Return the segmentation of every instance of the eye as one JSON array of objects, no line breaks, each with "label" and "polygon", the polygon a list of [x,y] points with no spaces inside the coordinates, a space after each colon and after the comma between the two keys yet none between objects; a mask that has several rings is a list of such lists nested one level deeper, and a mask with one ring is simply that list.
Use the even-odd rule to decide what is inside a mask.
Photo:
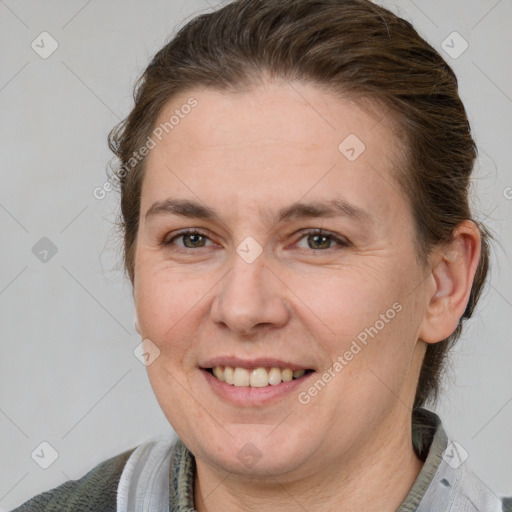
[{"label": "eye", "polygon": [[[196,230],[187,230],[177,234],[169,239],[164,239],[162,243],[165,246],[176,245],[180,248],[189,249],[201,248],[206,246],[206,243],[210,238],[200,231]],[[182,239],[182,244],[175,243],[176,241]]]},{"label": "eye", "polygon": [[[301,249],[311,249],[323,251],[336,248],[332,246],[348,247],[350,244],[347,240],[336,235],[334,233],[326,232],[320,229],[310,229],[299,233],[300,237],[296,243]],[[162,246],[170,246],[174,245],[179,249],[197,249],[206,247],[209,245],[215,245],[206,234],[201,231],[195,230],[186,230],[176,234],[170,238],[165,238],[162,242]],[[301,244],[301,240],[305,240],[307,245]],[[178,243],[179,239],[182,243]]]},{"label": "eye", "polygon": [[302,246],[301,248],[320,250],[326,250],[333,249],[332,244],[336,244],[342,247],[347,247],[350,245],[348,241],[339,237],[332,233],[323,231],[320,229],[314,229],[301,232],[301,236],[296,244],[300,246],[299,242],[304,239],[306,240],[307,247]]}]

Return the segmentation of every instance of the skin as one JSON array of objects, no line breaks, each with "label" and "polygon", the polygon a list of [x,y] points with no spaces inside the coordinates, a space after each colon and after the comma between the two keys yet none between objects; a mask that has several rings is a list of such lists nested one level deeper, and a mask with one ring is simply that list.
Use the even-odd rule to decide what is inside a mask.
[{"label": "skin", "polygon": [[[164,122],[193,95],[199,103],[147,156],[135,261],[134,297],[140,334],[161,350],[147,370],[153,390],[172,427],[196,457],[195,506],[199,512],[225,510],[392,511],[398,509],[422,467],[412,448],[410,422],[415,389],[426,345],[440,341],[452,333],[466,306],[479,255],[480,241],[477,228],[469,221],[460,224],[452,244],[434,252],[428,266],[422,268],[415,253],[413,221],[409,204],[391,174],[400,148],[385,115],[362,109],[353,101],[336,97],[311,85],[265,82],[246,92],[221,92],[211,89],[193,90],[172,99],[163,110],[157,123]],[[377,321],[396,302],[402,309],[306,406],[300,403],[296,392],[268,406],[236,406],[216,396],[197,367],[211,356],[274,357],[315,369],[318,377],[346,352],[357,335]],[[367,211],[370,222],[362,223],[351,216],[300,218],[277,222],[277,211],[297,201],[321,203],[339,197]],[[220,221],[165,214],[145,216],[152,204],[170,197],[192,200],[216,210]],[[349,134],[355,134],[367,147],[352,163],[337,148]],[[251,264],[238,255],[236,247],[250,235],[264,250]],[[349,244],[319,241],[299,231],[321,227]],[[262,457],[249,467],[236,454],[249,441]],[[191,240],[176,233],[185,228],[201,229],[205,236]],[[307,392],[311,380],[298,390]]]}]

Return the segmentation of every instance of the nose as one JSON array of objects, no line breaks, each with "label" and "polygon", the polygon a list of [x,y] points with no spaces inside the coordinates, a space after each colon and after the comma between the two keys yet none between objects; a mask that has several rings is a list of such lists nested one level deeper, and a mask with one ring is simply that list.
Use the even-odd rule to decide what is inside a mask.
[{"label": "nose", "polygon": [[255,334],[258,329],[265,328],[269,329],[283,327],[290,319],[290,308],[286,297],[288,289],[275,270],[268,267],[264,261],[264,254],[249,264],[235,252],[233,257],[231,269],[221,281],[211,305],[211,320],[216,324],[242,335]]}]

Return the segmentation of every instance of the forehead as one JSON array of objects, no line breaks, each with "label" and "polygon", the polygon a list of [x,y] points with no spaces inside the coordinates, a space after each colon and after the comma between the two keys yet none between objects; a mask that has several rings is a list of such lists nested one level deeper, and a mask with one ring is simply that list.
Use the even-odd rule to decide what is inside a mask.
[{"label": "forehead", "polygon": [[249,209],[258,206],[258,215],[262,210],[262,205],[285,207],[287,202],[306,196],[312,200],[335,199],[338,192],[358,197],[361,206],[372,204],[373,210],[389,209],[389,202],[397,199],[386,189],[398,188],[392,176],[400,149],[399,142],[392,132],[392,118],[374,104],[373,110],[347,98],[339,97],[311,85],[273,82],[260,85],[243,92],[227,92],[210,89],[194,89],[176,96],[162,109],[156,124],[159,136],[153,138],[156,144],[147,157],[141,208],[142,213],[155,201],[165,199],[165,195],[193,197],[209,204],[215,203],[226,208],[241,205]]}]

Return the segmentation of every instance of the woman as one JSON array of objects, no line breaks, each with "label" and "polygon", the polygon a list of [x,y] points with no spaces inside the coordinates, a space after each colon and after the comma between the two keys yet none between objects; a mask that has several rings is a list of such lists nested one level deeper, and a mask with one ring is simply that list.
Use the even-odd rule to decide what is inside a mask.
[{"label": "woman", "polygon": [[138,331],[144,343],[148,375],[158,401],[179,439],[145,444],[102,463],[77,482],[68,482],[23,504],[18,510],[198,510],[417,511],[510,510],[510,499],[497,497],[470,471],[463,448],[447,438],[438,416],[422,407],[436,398],[446,352],[459,336],[465,319],[471,317],[488,273],[489,235],[484,225],[472,220],[467,187],[477,152],[452,69],[409,23],[367,0],[240,0],[190,22],[155,56],[138,83],[133,111],[110,135],[110,146],[121,162],[115,173],[120,186],[125,268],[133,286]]}]

